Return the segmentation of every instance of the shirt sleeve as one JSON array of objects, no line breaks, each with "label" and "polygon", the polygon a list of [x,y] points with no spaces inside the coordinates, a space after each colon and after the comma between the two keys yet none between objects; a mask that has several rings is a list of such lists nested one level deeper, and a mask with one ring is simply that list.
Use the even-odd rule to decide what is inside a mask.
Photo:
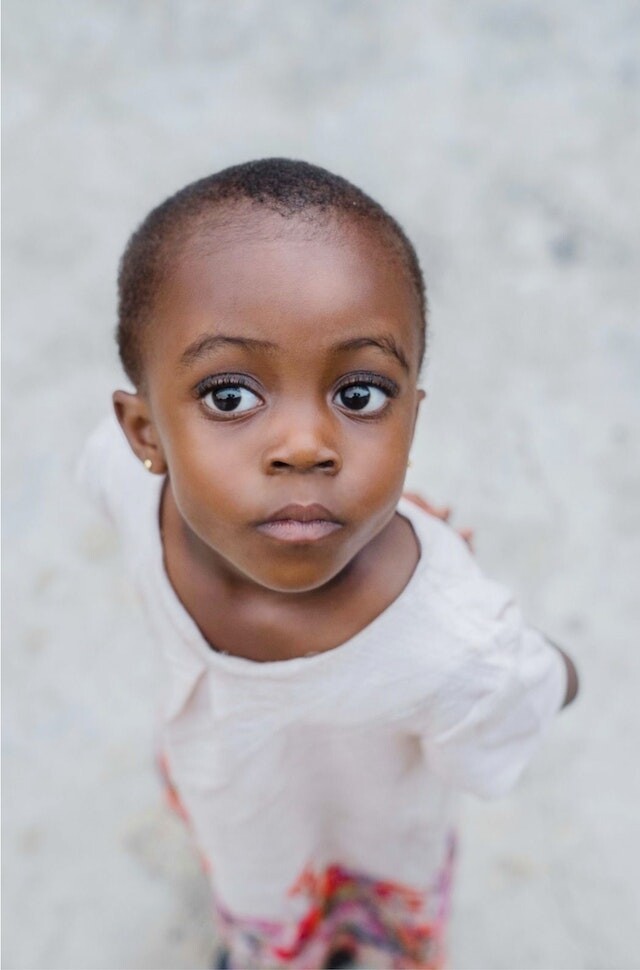
[{"label": "shirt sleeve", "polygon": [[106,414],[89,435],[75,461],[73,474],[76,485],[90,500],[99,513],[116,527],[122,514],[123,493],[132,487],[132,475],[140,474],[137,464],[115,415],[113,412]]},{"label": "shirt sleeve", "polygon": [[526,625],[514,599],[508,594],[498,615],[486,629],[486,634],[458,653],[458,661],[430,705],[429,724],[422,737],[423,747],[429,764],[433,771],[448,783],[486,798],[501,796],[512,788],[537,748],[555,715],[562,706],[566,692],[567,676],[563,657],[540,632]]}]

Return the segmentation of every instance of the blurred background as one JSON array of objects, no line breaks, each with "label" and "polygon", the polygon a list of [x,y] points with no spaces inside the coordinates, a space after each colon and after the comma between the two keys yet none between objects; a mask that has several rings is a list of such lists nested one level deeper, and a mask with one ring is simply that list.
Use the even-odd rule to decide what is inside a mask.
[{"label": "blurred background", "polygon": [[213,950],[206,883],[187,837],[165,807],[154,767],[155,649],[122,570],[116,540],[72,482],[72,465],[87,434],[111,406],[112,389],[126,386],[114,343],[116,267],[127,237],[149,208],[189,181],[239,161],[276,154],[307,159],[344,175],[381,201],[402,223],[418,248],[429,287],[431,336],[424,385],[428,391],[407,484],[433,501],[454,505],[454,523],[475,527],[477,556],[486,573],[514,588],[527,617],[572,652],[583,678],[579,701],[562,715],[514,795],[496,803],[466,801],[451,960],[453,968],[639,968],[638,905],[640,690],[639,613],[640,457],[639,269],[640,246],[640,9],[634,0],[459,0],[308,0],[213,2],[205,0],[4,0],[4,248],[5,252],[4,463],[4,960],[6,968],[205,968]]}]

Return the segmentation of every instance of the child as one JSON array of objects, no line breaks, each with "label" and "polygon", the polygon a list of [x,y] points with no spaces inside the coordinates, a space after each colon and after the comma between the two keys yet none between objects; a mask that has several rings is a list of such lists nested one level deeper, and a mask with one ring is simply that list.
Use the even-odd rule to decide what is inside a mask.
[{"label": "child", "polygon": [[163,721],[164,764],[209,868],[223,950],[219,967],[442,967],[454,845],[454,800],[457,789],[495,797],[511,788],[558,710],[576,695],[576,673],[570,660],[524,621],[509,591],[482,576],[463,539],[436,516],[401,496],[422,391],[417,385],[425,347],[425,293],[417,255],[399,225],[376,203],[347,181],[306,163],[274,158],[236,166],[188,186],[153,210],[131,238],[120,265],[118,345],[123,368],[137,391],[113,393],[115,415],[102,422],[85,447],[77,472],[121,534],[124,556],[158,642],[168,682]]}]

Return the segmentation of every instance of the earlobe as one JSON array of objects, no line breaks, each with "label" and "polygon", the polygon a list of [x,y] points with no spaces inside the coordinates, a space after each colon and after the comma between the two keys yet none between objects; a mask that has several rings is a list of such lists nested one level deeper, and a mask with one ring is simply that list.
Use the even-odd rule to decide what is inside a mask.
[{"label": "earlobe", "polygon": [[148,470],[160,474],[164,474],[167,468],[162,447],[146,401],[138,394],[116,389],[112,395],[112,399],[116,416],[133,452]]}]

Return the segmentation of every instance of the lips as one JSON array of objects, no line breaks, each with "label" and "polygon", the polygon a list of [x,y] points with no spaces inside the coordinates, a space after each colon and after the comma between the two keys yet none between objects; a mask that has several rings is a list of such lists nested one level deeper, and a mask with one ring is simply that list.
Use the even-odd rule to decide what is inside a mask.
[{"label": "lips", "polygon": [[289,504],[276,512],[267,519],[257,524],[258,531],[274,539],[286,542],[315,542],[332,534],[342,528],[343,524],[330,510],[319,504],[304,505],[298,504]]}]

